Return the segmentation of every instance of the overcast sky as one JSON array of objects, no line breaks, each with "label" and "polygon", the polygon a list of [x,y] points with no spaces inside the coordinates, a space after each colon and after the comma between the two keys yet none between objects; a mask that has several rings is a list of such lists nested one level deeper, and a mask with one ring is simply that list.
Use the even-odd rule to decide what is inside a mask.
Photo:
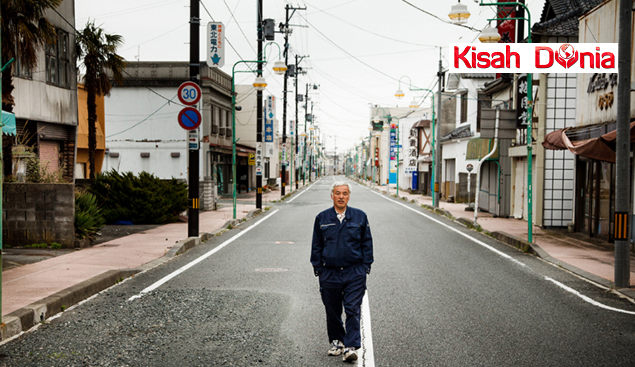
[{"label": "overcast sky", "polygon": [[[310,92],[317,121],[326,140],[327,150],[332,150],[337,136],[337,151],[352,147],[363,136],[367,136],[370,116],[369,104],[406,107],[413,98],[422,96],[422,92],[408,92],[409,77],[414,87],[436,89],[436,75],[441,47],[444,68],[448,67],[448,44],[458,42],[478,42],[478,32],[449,23],[448,13],[457,0],[407,0],[412,4],[432,14],[427,14],[400,0],[311,0],[298,3],[281,0],[264,0],[264,18],[273,18],[277,24],[284,21],[286,4],[307,10],[297,10],[290,23],[294,25],[290,41],[290,64],[294,55],[309,56],[300,63],[308,73],[299,77],[299,89],[303,95],[307,83],[320,85],[318,89]],[[109,33],[122,35],[125,41],[119,52],[127,61],[189,61],[189,0],[109,0],[106,7],[103,0],[78,0],[76,4],[76,28],[82,30],[89,18]],[[257,0],[202,0],[200,10],[202,20],[200,50],[202,60],[205,54],[204,25],[213,20],[224,24],[226,28],[226,40],[233,46],[226,49],[226,63],[221,69],[230,75],[234,63],[239,60],[255,60],[257,47]],[[467,26],[478,29],[485,28],[488,19],[495,16],[494,7],[480,6],[473,0],[462,0],[471,13]],[[272,62],[266,66],[267,93],[278,96],[277,119],[282,122],[282,77],[271,72]],[[531,11],[532,23],[539,22],[545,0],[525,0]],[[254,76],[247,73],[237,74],[237,84],[252,84]],[[400,77],[406,96],[399,101],[394,96]],[[278,58],[277,47],[267,48],[267,59],[274,61]],[[289,117],[294,115],[293,97],[289,95]],[[276,42],[283,47],[283,34],[276,34]],[[430,105],[429,97],[423,105]],[[294,87],[290,80],[289,89]]]}]

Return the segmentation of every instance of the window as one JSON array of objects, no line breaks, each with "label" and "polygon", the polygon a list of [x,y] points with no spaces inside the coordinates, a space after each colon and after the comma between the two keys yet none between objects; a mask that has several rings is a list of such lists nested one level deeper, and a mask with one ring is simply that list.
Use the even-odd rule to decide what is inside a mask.
[{"label": "window", "polygon": [[70,88],[70,83],[69,76],[70,72],[69,51],[69,33],[58,29],[57,34],[58,37],[57,44],[46,44],[45,51],[46,83],[56,85],[65,88]]},{"label": "window", "polygon": [[460,103],[461,107],[460,114],[460,122],[463,123],[467,122],[467,113],[468,99],[467,100],[468,95],[467,92],[463,92],[460,96]]},{"label": "window", "polygon": [[213,107],[213,116],[212,125],[220,127],[220,111],[218,107]]},{"label": "window", "polygon": [[225,110],[221,110],[221,122],[220,127],[227,127],[227,114]]},{"label": "window", "polygon": [[[32,71],[27,68],[26,66],[21,63],[19,58],[17,58],[12,69],[13,75],[19,77],[31,79],[32,77]],[[18,54],[17,49],[18,45],[16,45],[16,49],[14,54],[16,55]]]}]

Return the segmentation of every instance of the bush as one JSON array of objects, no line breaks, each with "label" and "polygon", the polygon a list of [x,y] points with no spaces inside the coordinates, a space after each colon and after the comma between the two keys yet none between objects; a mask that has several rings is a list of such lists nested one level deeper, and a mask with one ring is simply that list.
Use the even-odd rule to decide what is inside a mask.
[{"label": "bush", "polygon": [[93,194],[83,191],[77,190],[75,196],[75,226],[76,236],[81,239],[96,233],[104,226],[105,220],[100,209],[96,198]]},{"label": "bush", "polygon": [[148,172],[141,172],[138,177],[130,172],[121,174],[113,170],[112,171],[96,175],[95,179],[91,184],[89,191],[94,194],[101,205],[102,212],[107,223],[114,223],[120,221],[129,221],[135,224],[160,224],[174,222],[178,219],[179,214],[186,210],[188,198],[187,184],[174,179],[168,180],[162,180]]}]

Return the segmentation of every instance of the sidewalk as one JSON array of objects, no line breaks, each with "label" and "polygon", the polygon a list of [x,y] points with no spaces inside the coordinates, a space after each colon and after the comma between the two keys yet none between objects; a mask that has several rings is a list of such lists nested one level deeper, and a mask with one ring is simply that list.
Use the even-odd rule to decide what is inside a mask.
[{"label": "sidewalk", "polygon": [[[478,211],[477,223],[485,230],[494,234],[497,239],[517,247],[525,247],[538,256],[577,274],[609,288],[614,287],[614,252],[611,245],[579,234],[569,233],[565,230],[546,230],[536,226],[532,228],[532,244],[527,243],[528,233],[528,221],[511,218],[494,218],[492,214]],[[464,224],[472,224],[474,220],[474,212],[464,210],[468,206],[464,203],[450,203],[440,200],[439,207]],[[417,204],[432,207],[432,197],[416,194],[411,194],[407,191],[399,190],[399,198],[405,198],[409,202],[413,199]],[[635,256],[631,255],[630,265],[631,269],[630,281],[631,287],[618,290],[622,293],[635,299]],[[395,187],[377,186],[373,189],[383,193],[387,192],[391,195],[396,195]],[[367,180],[361,184],[369,185]]]},{"label": "sidewalk", "polygon": [[[231,203],[219,203],[218,210],[199,213],[199,230],[202,235],[197,238],[187,238],[188,224],[180,222],[165,225],[42,261],[2,271],[2,324],[0,324],[0,341],[15,335],[43,320],[114,284],[122,278],[125,278],[166,261],[214,235],[214,233],[226,228],[233,221],[233,207]],[[241,195],[241,200],[237,199],[236,216],[238,222],[255,211],[255,192]],[[263,209],[271,202],[279,200],[282,192],[278,189],[262,195]],[[295,187],[291,193],[296,192]]]}]

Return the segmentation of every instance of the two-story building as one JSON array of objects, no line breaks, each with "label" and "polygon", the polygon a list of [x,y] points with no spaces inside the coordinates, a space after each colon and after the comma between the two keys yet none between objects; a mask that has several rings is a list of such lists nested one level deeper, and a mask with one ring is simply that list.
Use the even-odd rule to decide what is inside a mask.
[{"label": "two-story building", "polygon": [[[179,125],[177,118],[184,106],[180,104],[177,94],[178,86],[189,79],[189,62],[132,62],[127,64],[123,86],[115,85],[105,102],[106,130],[106,154],[103,165],[104,172],[111,170],[137,173],[145,171],[164,179],[176,178],[186,180],[189,164],[188,132]],[[231,77],[217,68],[211,68],[202,63],[200,70],[202,95],[198,107],[203,119],[200,128],[199,181],[211,181],[217,194],[231,193],[232,161],[231,98]],[[238,146],[238,156],[246,156],[255,150],[245,146]],[[203,202],[202,208],[209,210],[213,208],[213,202]]]},{"label": "two-story building", "polygon": [[[31,72],[15,61],[12,67],[14,89],[12,93],[14,103],[13,110],[15,116],[19,139],[29,139],[17,143],[31,145],[38,156],[41,164],[50,173],[59,172],[65,180],[72,181],[74,177],[78,116],[75,40],[75,31],[70,24],[75,24],[75,6],[73,0],[64,0],[56,10],[46,10],[45,17],[57,29],[57,43],[45,45],[39,53],[37,72]],[[5,161],[4,175],[14,175],[19,167],[11,162]],[[3,141],[3,147],[17,144],[13,136],[10,141]],[[6,158],[12,156],[5,151]]]}]

